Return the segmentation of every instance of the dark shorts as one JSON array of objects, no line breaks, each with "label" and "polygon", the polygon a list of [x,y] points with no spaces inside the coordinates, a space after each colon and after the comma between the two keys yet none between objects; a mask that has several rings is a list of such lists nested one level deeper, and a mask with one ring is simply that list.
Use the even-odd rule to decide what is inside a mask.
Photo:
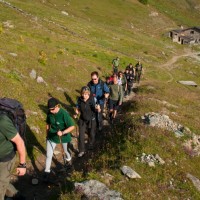
[{"label": "dark shorts", "polygon": [[112,110],[118,110],[119,106],[118,103],[120,102],[117,100],[113,100],[109,99],[109,109]]}]

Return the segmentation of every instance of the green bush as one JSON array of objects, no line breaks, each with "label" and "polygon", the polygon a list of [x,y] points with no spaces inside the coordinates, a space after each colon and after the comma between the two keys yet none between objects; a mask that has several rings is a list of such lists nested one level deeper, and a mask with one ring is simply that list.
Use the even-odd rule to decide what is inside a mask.
[{"label": "green bush", "polygon": [[148,0],[139,0],[139,2],[145,5],[149,4],[148,3]]}]

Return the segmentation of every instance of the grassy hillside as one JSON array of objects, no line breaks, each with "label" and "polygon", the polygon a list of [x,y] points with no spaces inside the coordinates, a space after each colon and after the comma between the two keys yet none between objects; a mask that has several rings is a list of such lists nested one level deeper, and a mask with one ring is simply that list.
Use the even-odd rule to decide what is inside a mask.
[{"label": "grassy hillside", "polygon": [[[136,98],[126,111],[128,117],[124,123],[137,128],[134,136],[118,127],[116,134],[118,140],[124,134],[123,142],[120,152],[113,138],[107,138],[112,145],[104,150],[91,163],[93,170],[88,176],[94,176],[100,178],[97,171],[101,168],[116,176],[114,183],[110,186],[123,194],[124,199],[200,199],[199,194],[193,186],[185,177],[186,173],[191,173],[200,178],[200,173],[198,168],[200,161],[198,157],[189,157],[184,152],[181,145],[185,138],[179,140],[171,133],[143,126],[139,121],[141,115],[149,111],[167,113],[172,119],[188,127],[197,134],[200,128],[199,119],[200,102],[199,87],[195,88],[178,84],[178,80],[194,80],[199,86],[200,82],[200,63],[198,57],[184,56],[168,65],[164,65],[174,57],[172,56],[184,55],[193,52],[197,54],[200,50],[200,46],[186,46],[173,43],[167,36],[169,30],[179,28],[181,24],[185,27],[192,26],[199,26],[200,12],[200,4],[198,0],[181,0],[173,1],[149,0],[149,5],[144,5],[135,0],[104,0],[98,1],[80,0],[37,0],[33,1],[11,0],[7,1],[0,1],[0,85],[0,96],[4,96],[18,99],[23,103],[26,110],[30,111],[27,117],[28,127],[36,126],[39,130],[39,134],[32,130],[27,133],[33,140],[29,141],[30,145],[40,145],[45,148],[45,132],[46,102],[50,93],[64,104],[71,114],[80,89],[84,85],[90,80],[90,73],[95,70],[99,71],[102,77],[111,74],[111,62],[116,56],[120,56],[121,70],[125,69],[126,65],[131,62],[135,64],[140,58],[144,66],[145,73]],[[120,153],[119,165],[125,163],[133,167],[138,173],[142,174],[142,179],[135,181],[126,181],[121,175],[118,168],[112,169],[108,163],[116,161],[115,152]],[[143,152],[150,153],[158,153],[168,163],[163,167],[150,168],[143,164],[136,162],[135,157]],[[31,79],[29,75],[32,69],[37,72],[37,76],[41,76],[47,84],[37,83],[35,79]],[[178,107],[170,108],[158,103],[152,99],[168,102]],[[168,187],[169,181],[173,178],[175,183],[173,189]],[[80,174],[75,174],[72,179],[81,181]],[[63,199],[71,198],[69,194],[62,195]],[[134,112],[134,119],[130,118],[130,112]],[[32,151],[34,155],[38,156],[38,152]],[[174,165],[175,161],[179,165]],[[36,112],[36,115],[30,113]]]}]

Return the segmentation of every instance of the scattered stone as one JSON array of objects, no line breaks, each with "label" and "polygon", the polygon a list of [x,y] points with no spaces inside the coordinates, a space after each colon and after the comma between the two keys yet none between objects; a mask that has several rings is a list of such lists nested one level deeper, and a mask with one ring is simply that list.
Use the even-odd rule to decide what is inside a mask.
[{"label": "scattered stone", "polygon": [[121,172],[122,170],[123,174],[130,178],[141,178],[141,176],[136,172],[134,170],[127,166],[123,166],[122,168],[121,166]]},{"label": "scattered stone", "polygon": [[103,120],[102,123],[103,126],[109,126],[109,121],[107,120]]},{"label": "scattered stone", "polygon": [[58,87],[55,89],[58,91],[64,92],[66,90],[62,89],[64,88]]},{"label": "scattered stone", "polygon": [[[161,165],[165,164],[165,161],[157,154],[155,155],[142,153],[142,155],[140,159],[142,163],[146,163],[151,167],[155,167],[155,163],[161,164]],[[138,157],[137,160],[139,160]]]},{"label": "scattered stone", "polygon": [[38,76],[37,79],[37,83],[44,83],[46,86],[47,84],[42,77]]},{"label": "scattered stone", "polygon": [[13,29],[14,27],[13,23],[12,25],[11,22],[12,21],[7,21],[2,23],[4,28],[9,28]]},{"label": "scattered stone", "polygon": [[158,15],[158,13],[157,12],[153,12],[153,11],[148,15],[152,17],[157,17]]},{"label": "scattered stone", "polygon": [[157,153],[155,156],[155,157],[158,162],[162,165],[166,163],[165,162]]},{"label": "scattered stone", "polygon": [[41,133],[40,128],[35,126],[31,126],[30,129],[38,134],[40,134]]},{"label": "scattered stone", "polygon": [[104,184],[96,180],[89,180],[81,183],[75,183],[75,190],[76,192],[81,194],[88,199],[92,200],[93,199],[111,200],[123,200],[120,193],[116,191],[112,190],[108,190],[110,189]]},{"label": "scattered stone", "polygon": [[36,71],[33,69],[32,70],[29,75],[31,79],[36,79],[37,75]]},{"label": "scattered stone", "polygon": [[193,81],[177,81],[180,83],[184,85],[193,86],[197,87],[197,84]]},{"label": "scattered stone", "polygon": [[15,57],[19,56],[15,53],[8,53],[12,56]]},{"label": "scattered stone", "polygon": [[169,116],[162,114],[151,112],[152,113],[147,113],[143,116],[141,117],[144,122],[145,123],[153,127],[156,127],[161,128],[166,130],[171,131],[175,133],[176,131],[176,136],[180,137],[184,135],[185,134],[189,134],[188,130],[185,129],[183,125],[177,123],[172,121],[169,117]]},{"label": "scattered stone", "polygon": [[62,14],[68,16],[69,14],[65,11],[61,11]]},{"label": "scattered stone", "polygon": [[193,133],[192,137],[190,137],[192,138],[186,141],[185,142],[183,145],[187,153],[191,156],[199,156],[200,154],[200,136]]},{"label": "scattered stone", "polygon": [[113,176],[108,173],[103,173],[101,176],[103,179],[106,185],[110,186],[114,178],[114,176]]},{"label": "scattered stone", "polygon": [[200,193],[200,180],[194,176],[188,173],[187,175],[187,179],[188,177],[193,183],[193,184]]}]

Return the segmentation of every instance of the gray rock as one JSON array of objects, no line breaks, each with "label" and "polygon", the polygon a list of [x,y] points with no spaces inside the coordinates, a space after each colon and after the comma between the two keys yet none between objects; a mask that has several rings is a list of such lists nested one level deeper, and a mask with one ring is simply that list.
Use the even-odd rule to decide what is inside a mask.
[{"label": "gray rock", "polygon": [[47,84],[42,77],[38,76],[37,79],[37,83],[44,83],[46,86]]},{"label": "gray rock", "polygon": [[11,56],[15,57],[19,56],[15,53],[11,53],[13,52],[9,53]]},{"label": "gray rock", "polygon": [[121,166],[121,172],[122,170],[123,174],[130,178],[141,178],[141,176],[136,172],[134,170],[127,166],[123,166],[122,168]]},{"label": "gray rock", "polygon": [[197,84],[193,81],[177,81],[180,83],[184,85],[193,86],[197,87]]},{"label": "gray rock", "polygon": [[65,11],[61,11],[62,14],[68,16],[69,14]]},{"label": "gray rock", "polygon": [[[162,114],[152,112],[150,113],[146,113],[142,118],[144,122],[144,123],[148,124],[153,127],[156,127],[164,129],[169,131],[176,132],[176,134],[180,136],[184,135],[184,133],[187,133],[184,130],[184,126],[182,126],[182,125],[172,121],[169,117],[169,116]],[[180,133],[181,131],[183,134]]]},{"label": "gray rock", "polygon": [[32,70],[29,75],[31,79],[36,79],[37,75],[36,71],[33,69]]},{"label": "gray rock", "polygon": [[89,180],[81,183],[75,183],[75,190],[76,192],[81,194],[85,196],[86,198],[90,199],[94,199],[94,198],[98,199],[107,200],[123,200],[120,193],[113,190],[109,190],[109,188],[104,184],[96,180]]},{"label": "gray rock", "polygon": [[200,193],[200,180],[194,176],[188,173],[187,175],[187,179],[188,177],[192,182],[193,184]]}]

